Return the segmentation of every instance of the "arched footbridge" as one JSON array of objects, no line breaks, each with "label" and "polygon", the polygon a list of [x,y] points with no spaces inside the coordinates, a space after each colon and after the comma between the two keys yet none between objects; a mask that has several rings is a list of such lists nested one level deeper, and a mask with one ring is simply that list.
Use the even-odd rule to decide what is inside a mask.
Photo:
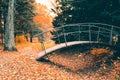
[{"label": "arched footbridge", "polygon": [[[39,34],[35,35],[36,36],[38,37],[40,42],[42,46],[42,48],[43,50],[39,53],[38,58],[39,59],[46,55],[47,54],[48,54],[56,50],[66,47],[79,44],[85,44],[94,43],[105,44],[113,46],[120,46],[120,27],[112,25],[100,23],[78,23],[76,24],[71,24],[63,25],[59,27],[49,30],[43,32]],[[55,39],[57,43],[53,46],[49,48],[47,48],[44,46],[44,42],[48,40],[50,40],[51,39]],[[53,33],[55,34],[53,36],[49,36],[49,38],[47,35],[52,32]],[[48,44],[49,46],[49,43]]]}]

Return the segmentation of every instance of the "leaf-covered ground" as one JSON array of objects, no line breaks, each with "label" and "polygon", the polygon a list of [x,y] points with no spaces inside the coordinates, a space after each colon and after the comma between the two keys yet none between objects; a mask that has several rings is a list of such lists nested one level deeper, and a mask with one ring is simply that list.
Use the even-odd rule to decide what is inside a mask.
[{"label": "leaf-covered ground", "polygon": [[[9,52],[5,51],[5,53],[1,47],[0,50],[0,80],[120,80],[118,79],[120,76],[119,77],[120,67],[120,61],[118,60],[113,61],[113,63],[112,65],[108,67],[109,66],[101,66],[98,70],[94,71],[84,71],[83,67],[84,69],[86,66],[90,65],[91,61],[92,62],[94,61],[90,59],[89,56],[84,57],[86,56],[80,54],[78,55],[74,54],[73,56],[69,55],[67,55],[67,53],[61,55],[59,54],[55,54],[51,56],[51,60],[53,60],[53,61],[52,63],[48,62],[42,62],[36,61],[37,56],[41,49],[37,46],[40,44],[31,43],[33,44],[22,44],[17,46],[18,50],[18,52]],[[57,62],[57,65],[54,61],[60,62],[60,65],[63,64],[63,67],[60,67]],[[89,60],[88,63],[89,61],[88,65],[85,61],[86,60],[81,60],[84,59]]]}]

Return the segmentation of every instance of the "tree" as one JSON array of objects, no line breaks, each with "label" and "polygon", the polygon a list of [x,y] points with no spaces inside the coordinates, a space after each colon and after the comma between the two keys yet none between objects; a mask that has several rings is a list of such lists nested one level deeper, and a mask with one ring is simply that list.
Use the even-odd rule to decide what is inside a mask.
[{"label": "tree", "polygon": [[[119,20],[120,22],[120,1],[118,0],[96,0],[98,1],[92,0],[76,0],[78,1],[70,0],[59,0],[58,2],[57,0],[58,6],[56,8],[57,14],[58,12],[58,16],[56,16],[53,22],[53,25],[56,27],[58,27],[65,24],[79,23],[92,22],[105,23],[119,26],[120,25]],[[72,36],[72,38],[69,38],[70,40],[74,38],[75,37],[77,36]],[[74,26],[74,29],[68,29],[71,30],[76,30]],[[58,31],[60,32],[63,30]],[[55,40],[57,41],[56,38]]]},{"label": "tree", "polygon": [[5,21],[7,15],[8,7],[8,0],[1,0],[0,3],[0,24],[3,24],[1,25],[0,26],[0,27],[4,28],[5,24],[6,19]]},{"label": "tree", "polygon": [[34,1],[35,0],[17,0],[16,3],[15,19],[15,31],[20,30],[18,31],[22,31],[26,33],[32,29],[32,27],[35,27],[33,25],[35,24],[33,20],[33,18],[35,15],[34,11],[33,13],[34,7],[33,5]]},{"label": "tree", "polygon": [[36,3],[35,6],[36,7],[35,11],[37,14],[34,18],[35,23],[39,25],[42,31],[44,31],[48,29],[48,30],[52,28],[53,28],[52,22],[53,18],[54,17],[50,16],[50,12],[46,6],[39,3]]},{"label": "tree", "polygon": [[[53,16],[50,15],[51,13],[49,9],[48,10],[47,6],[44,5],[39,3],[36,3],[35,6],[35,11],[37,15],[33,18],[35,22],[43,32],[47,30],[49,30],[53,28],[52,22],[53,20]],[[51,37],[52,36],[50,32],[46,32],[48,33],[43,36],[47,36],[45,38]]]},{"label": "tree", "polygon": [[[14,28],[15,32],[14,30],[15,34],[15,36],[18,35],[22,35],[22,33],[25,33],[26,34],[31,32],[32,31],[36,30],[36,27],[33,25],[36,25],[34,21],[33,22],[33,18],[36,14],[34,11],[34,5],[33,5],[35,0],[16,0],[15,2],[15,6],[14,9],[15,7],[14,12],[15,10],[14,16],[15,20],[14,21],[14,26],[15,24]],[[8,9],[8,4],[9,0],[0,0],[0,20],[4,21],[5,25],[6,23],[6,21],[7,13],[6,13]],[[38,31],[40,31],[39,27],[38,29],[37,27]]]},{"label": "tree", "polygon": [[[71,0],[73,1],[65,0],[61,0],[57,3],[59,3],[57,8],[55,8],[59,11],[63,11],[62,12],[58,14],[58,15],[53,22],[53,23],[55,26],[59,26],[59,24],[63,23],[65,24],[74,23],[89,22],[99,22],[111,24],[116,25],[120,25],[120,23],[118,23],[120,19],[119,16],[120,16],[119,12],[120,14],[120,1],[118,0],[96,0],[98,1],[92,0],[79,0],[75,1]],[[59,22],[60,22],[62,23],[58,23]]]},{"label": "tree", "polygon": [[5,52],[6,50],[11,51],[16,51],[17,50],[15,46],[14,37],[14,0],[9,0],[8,12],[5,26],[5,43],[4,48]]},{"label": "tree", "polygon": [[[34,32],[35,29],[36,31],[36,24],[33,20],[33,17],[37,15],[36,14],[34,11],[34,0],[29,0],[25,1],[27,0],[21,1],[23,0],[17,0],[16,3],[16,9],[15,20],[16,18],[15,22],[15,26],[16,36],[17,34],[21,35],[22,34],[18,32],[20,32],[24,33],[25,37],[28,32],[30,35],[30,41],[31,39],[30,43],[32,41],[32,37]],[[42,31],[40,30],[38,26],[37,30],[38,28],[38,32]],[[26,39],[28,40],[27,37]]]},{"label": "tree", "polygon": [[[35,0],[16,0],[15,3],[15,22],[14,20],[15,26],[15,31],[19,30],[23,31],[27,31],[27,30],[31,29],[30,26],[31,28],[34,23],[33,18],[35,15],[34,11],[33,13],[34,7],[33,5],[34,1]],[[0,17],[0,21],[2,18],[1,17],[3,17],[4,23],[5,23],[6,19],[5,21],[7,14],[8,13],[6,13],[8,9],[8,4],[9,0],[0,0]]]}]

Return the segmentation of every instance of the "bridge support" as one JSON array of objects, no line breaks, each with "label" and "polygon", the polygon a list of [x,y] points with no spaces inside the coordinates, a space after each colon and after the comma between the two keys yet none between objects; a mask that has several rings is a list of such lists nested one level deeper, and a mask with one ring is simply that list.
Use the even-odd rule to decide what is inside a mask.
[{"label": "bridge support", "polygon": [[98,43],[99,42],[99,38],[100,32],[100,26],[98,29],[97,38]]},{"label": "bridge support", "polygon": [[38,36],[39,41],[41,44],[42,51],[45,51],[45,55],[46,53],[46,49],[44,44],[44,40],[43,35],[39,35],[41,36]]},{"label": "bridge support", "polygon": [[91,41],[91,25],[89,25],[89,41]]},{"label": "bridge support", "polygon": [[41,43],[42,50],[43,52],[44,50],[46,55],[46,51],[45,47],[44,43]]},{"label": "bridge support", "polygon": [[60,45],[60,40],[58,32],[55,33],[57,33],[58,42]]},{"label": "bridge support", "polygon": [[109,44],[112,45],[112,41],[113,33],[112,34],[113,30],[113,25],[111,28],[110,35],[110,39]]},{"label": "bridge support", "polygon": [[80,38],[81,28],[80,30],[81,27],[79,25],[79,40],[80,42]]},{"label": "bridge support", "polygon": [[67,42],[66,35],[64,27],[63,28],[63,32],[65,43],[65,44],[67,48]]}]

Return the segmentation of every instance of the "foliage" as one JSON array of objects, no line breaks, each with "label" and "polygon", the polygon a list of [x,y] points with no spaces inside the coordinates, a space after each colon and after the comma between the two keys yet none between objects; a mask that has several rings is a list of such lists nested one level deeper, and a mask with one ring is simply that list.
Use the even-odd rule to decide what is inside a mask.
[{"label": "foliage", "polygon": [[35,0],[27,0],[23,1],[21,0],[17,0],[16,3],[16,9],[15,22],[15,29],[17,30],[21,30],[25,32],[28,32],[33,29],[31,28],[34,27],[33,17],[35,16],[35,13],[33,12],[34,8],[34,6],[32,5],[34,1]]},{"label": "foliage", "polygon": [[[88,22],[98,22],[112,24],[116,25],[120,25],[120,23],[118,23],[120,19],[119,16],[120,18],[120,10],[119,5],[120,7],[120,1],[118,0],[100,0],[96,1],[92,0],[93,1],[85,0],[70,1],[68,0],[62,0],[61,2],[60,0],[57,8],[58,11],[63,11],[61,12],[60,12],[53,22],[55,26],[59,26],[64,23],[65,24],[73,23]],[[58,23],[56,22],[61,21],[63,22],[61,23],[62,22]]]},{"label": "foliage", "polygon": [[[33,2],[34,4],[34,0],[23,0],[25,1],[21,0],[16,0],[15,5],[15,16],[14,14],[15,18],[15,22],[14,20],[15,26],[15,31],[19,31],[27,33],[34,29],[33,27],[36,27],[36,25],[33,20],[33,18],[36,14],[32,11],[34,10]],[[6,0],[1,0],[0,3],[0,9],[1,7],[0,12],[0,17],[3,17],[1,18],[0,19],[0,23],[2,19],[3,20],[5,24],[6,20],[5,21],[6,17],[7,13],[6,13],[8,9],[8,2],[10,1]]]},{"label": "foliage", "polygon": [[18,43],[27,43],[26,39],[25,39],[24,35],[20,35],[15,37],[15,42]]},{"label": "foliage", "polygon": [[[92,0],[76,0],[78,1],[70,0],[59,0],[58,2],[57,0],[58,6],[56,8],[56,13],[58,14],[55,18],[53,22],[53,25],[56,27],[58,27],[65,24],[78,23],[92,22],[105,23],[119,26],[120,25],[119,20],[120,22],[120,1],[118,0],[96,0],[98,1]],[[56,41],[57,43],[57,40]]]},{"label": "foliage", "polygon": [[33,19],[38,26],[40,26],[40,29],[43,31],[51,29],[53,27],[52,22],[53,19],[51,15],[50,17],[50,13],[52,13],[48,10],[47,6],[40,4],[37,3],[33,6],[35,6],[35,11],[37,15],[33,18]]},{"label": "foliage", "polygon": [[90,53],[91,54],[95,55],[108,54],[110,51],[108,49],[100,48],[95,48],[91,50]]},{"label": "foliage", "polygon": [[[34,11],[34,7],[33,3],[34,5],[34,0],[23,0],[25,1],[21,0],[16,0],[14,4],[15,4],[14,11],[15,12],[14,17],[15,18],[14,23],[15,27],[14,25],[15,30],[14,28],[15,32],[14,30],[15,37],[18,35],[23,35],[23,32],[25,36],[28,32],[31,36],[30,39],[31,37],[31,41],[32,39],[33,34],[38,33],[42,32],[41,31],[39,27],[39,26],[34,23],[33,18],[36,14]],[[7,14],[8,9],[8,4],[9,0],[1,0],[0,3],[0,27],[2,27],[2,25],[5,29],[4,25],[5,23],[6,25],[6,17],[8,13]],[[25,38],[28,40],[28,37]],[[1,22],[4,22],[4,24],[3,23]]]}]

